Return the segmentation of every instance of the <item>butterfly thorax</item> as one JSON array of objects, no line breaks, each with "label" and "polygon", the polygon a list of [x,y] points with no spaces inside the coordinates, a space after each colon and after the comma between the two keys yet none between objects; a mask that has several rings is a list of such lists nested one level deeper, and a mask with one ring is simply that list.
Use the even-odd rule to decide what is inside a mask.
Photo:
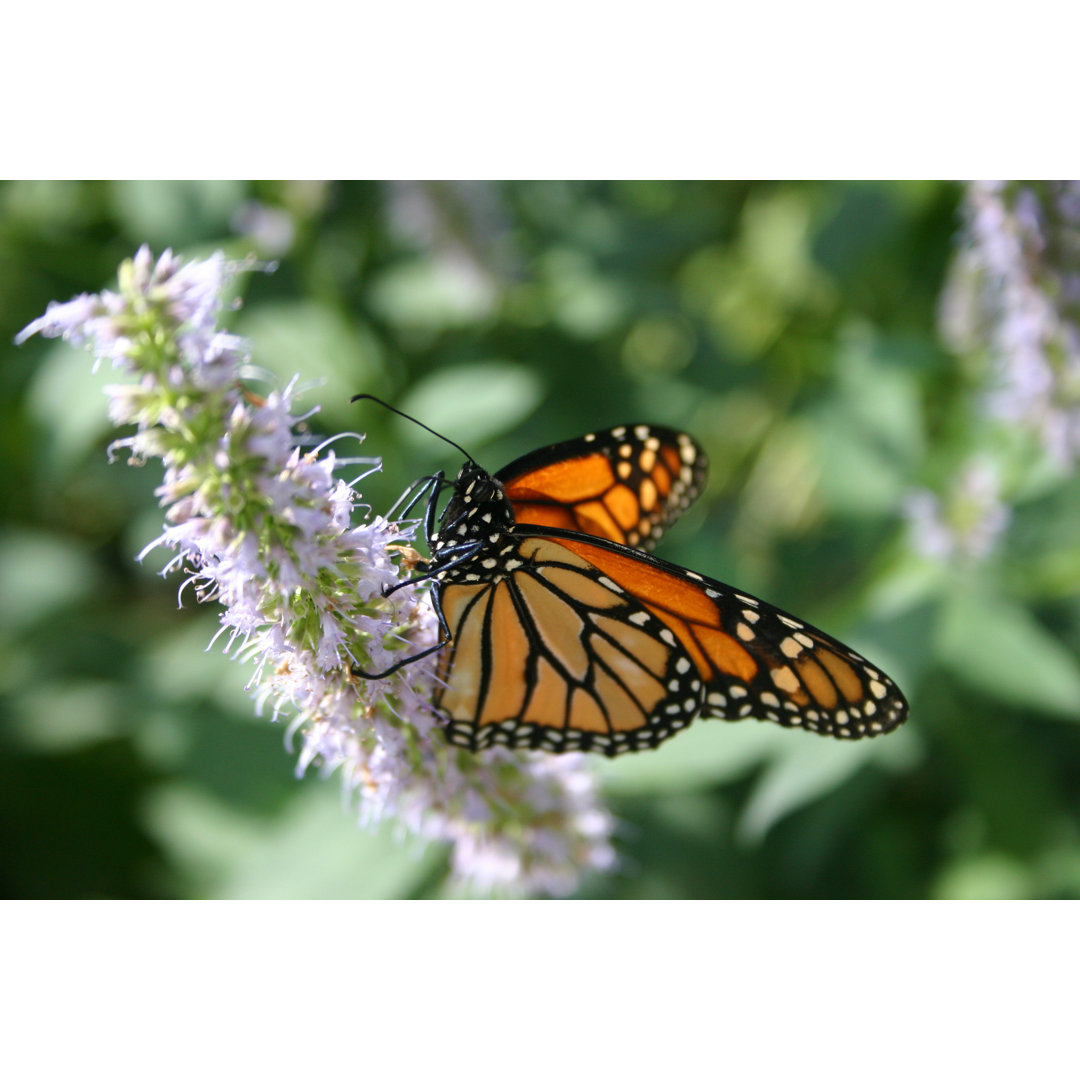
[{"label": "butterfly thorax", "polygon": [[492,581],[514,568],[505,566],[515,547],[508,535],[515,522],[513,508],[500,482],[474,463],[466,462],[453,485],[453,494],[440,518],[438,530],[430,537],[432,553],[431,563],[440,580],[458,582]]}]

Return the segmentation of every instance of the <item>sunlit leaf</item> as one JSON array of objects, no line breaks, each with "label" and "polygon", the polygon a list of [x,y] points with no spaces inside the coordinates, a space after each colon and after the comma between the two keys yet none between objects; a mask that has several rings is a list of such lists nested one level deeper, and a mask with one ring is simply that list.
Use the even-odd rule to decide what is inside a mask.
[{"label": "sunlit leaf", "polygon": [[41,684],[30,691],[17,703],[13,703],[10,733],[25,746],[41,752],[56,753],[68,752],[95,743],[117,737],[125,729],[122,705],[125,688],[111,682],[85,680],[61,685]]},{"label": "sunlit leaf", "polygon": [[607,792],[621,795],[700,790],[731,781],[748,772],[769,755],[786,736],[778,727],[750,721],[735,724],[701,721],[655,750],[603,760],[596,765]]},{"label": "sunlit leaf", "polygon": [[[543,386],[539,376],[532,370],[503,361],[489,361],[445,368],[435,372],[418,382],[403,400],[401,407],[424,424],[462,443],[467,448],[511,429],[532,412],[541,398]],[[399,427],[403,438],[417,445],[430,441],[431,437],[420,429],[403,421]]]},{"label": "sunlit leaf", "polygon": [[1031,707],[1072,720],[1080,720],[1080,662],[1023,607],[1003,598],[963,591],[951,597],[943,610],[936,648],[941,662],[959,678],[981,692],[1016,705]]},{"label": "sunlit leaf", "polygon": [[269,368],[284,382],[297,374],[307,391],[301,401],[301,405],[320,404],[329,413],[349,417],[348,402],[351,395],[371,389],[382,372],[382,349],[374,335],[360,322],[346,319],[336,308],[314,301],[299,300],[258,306],[245,310],[236,323],[237,332],[251,339],[260,365]]},{"label": "sunlit leaf", "polygon": [[97,568],[85,550],[68,540],[43,531],[15,530],[0,538],[0,623],[10,628],[27,626],[47,617],[61,607],[72,604],[92,592],[98,583]]},{"label": "sunlit leaf", "polygon": [[1020,860],[1002,853],[985,853],[958,860],[947,867],[935,885],[934,898],[941,899],[972,900],[1007,899],[1023,899],[1032,897],[1034,887],[1033,876]]},{"label": "sunlit leaf", "polygon": [[[230,703],[233,709],[247,710],[244,687],[250,676],[250,667],[222,654],[226,637],[218,637],[215,644],[210,643],[221,628],[213,611],[198,611],[194,617],[179,622],[170,632],[159,635],[143,654],[144,678],[162,697],[172,700],[199,698],[216,698],[223,703]],[[194,605],[192,596],[185,594],[190,604]]]},{"label": "sunlit leaf", "polygon": [[[28,410],[42,433],[41,450],[48,466],[62,473],[77,464],[113,431],[107,417],[107,403],[103,388],[103,372],[93,370],[93,357],[87,352],[59,343],[48,349],[31,382],[28,399]],[[115,383],[124,382],[123,377],[111,372],[107,381]],[[62,407],[62,421],[57,413]]]},{"label": "sunlit leaf", "polygon": [[557,323],[572,335],[586,339],[596,338],[614,329],[624,316],[628,306],[625,294],[618,284],[597,272],[589,259],[581,252],[567,248],[556,248],[548,252],[539,269],[546,283],[552,314]]},{"label": "sunlit leaf", "polygon": [[915,737],[902,730],[883,738],[846,742],[796,733],[788,733],[784,743],[779,745],[773,759],[756,784],[744,808],[737,832],[744,842],[757,843],[776,822],[795,810],[836,789],[871,760],[887,767],[900,767],[910,764],[918,753]]},{"label": "sunlit leaf", "polygon": [[228,236],[231,217],[243,202],[245,191],[243,182],[227,180],[176,180],[172,181],[127,181],[111,186],[116,214],[135,243],[147,242],[162,247],[180,248],[208,235]]},{"label": "sunlit leaf", "polygon": [[363,831],[343,805],[337,784],[310,784],[302,788],[277,818],[266,820],[247,815],[196,789],[177,786],[161,790],[146,809],[147,823],[185,876],[189,895],[200,898],[299,899],[334,898],[371,899],[406,895],[439,868],[444,857],[437,845],[425,846],[400,842],[391,827]]},{"label": "sunlit leaf", "polygon": [[387,269],[371,284],[369,294],[372,307],[387,320],[406,329],[431,334],[453,327],[469,324],[484,318],[492,311],[496,297],[493,283],[473,270],[448,261],[419,259],[401,262]]},{"label": "sunlit leaf", "polygon": [[243,849],[224,874],[216,894],[226,898],[264,898],[301,899],[314,898],[385,899],[406,896],[443,864],[446,855],[438,847],[396,835],[393,822],[377,829],[361,829],[343,801],[336,784],[313,784],[291,803],[288,810],[257,842]]}]

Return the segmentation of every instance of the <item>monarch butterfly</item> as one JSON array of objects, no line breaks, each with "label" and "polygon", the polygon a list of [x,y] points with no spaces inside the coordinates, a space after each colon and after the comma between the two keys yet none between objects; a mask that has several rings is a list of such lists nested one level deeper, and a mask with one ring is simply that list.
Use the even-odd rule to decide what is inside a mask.
[{"label": "monarch butterfly", "polygon": [[[533,451],[491,475],[458,446],[467,459],[452,483],[440,472],[413,485],[410,507],[427,494],[425,525],[431,553],[423,573],[403,585],[427,578],[443,635],[438,644],[375,675],[354,667],[355,674],[376,679],[439,649],[434,705],[451,743],[478,751],[496,744],[558,752],[588,750],[609,755],[655,747],[699,717],[732,720],[752,717],[848,740],[887,733],[905,721],[908,703],[892,681],[864,658],[831,636],[747,593],[650,555],[649,548],[701,491],[707,468],[704,452],[689,435],[656,426],[624,425]],[[436,526],[437,499],[444,486],[453,492]]]}]

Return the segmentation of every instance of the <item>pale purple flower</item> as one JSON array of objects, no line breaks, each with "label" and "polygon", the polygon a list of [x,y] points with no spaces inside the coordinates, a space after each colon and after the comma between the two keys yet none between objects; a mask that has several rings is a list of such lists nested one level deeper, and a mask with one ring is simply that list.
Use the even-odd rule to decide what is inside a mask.
[{"label": "pale purple flower", "polygon": [[122,310],[122,299],[115,294],[104,291],[97,295],[83,294],[65,303],[52,302],[44,315],[27,325],[14,339],[19,346],[35,333],[48,337],[61,337],[76,347],[89,346],[95,354],[95,369],[100,359],[108,359],[117,367],[123,366],[128,342],[115,318]]},{"label": "pale purple flower", "polygon": [[423,585],[382,594],[405,578],[399,552],[412,538],[417,522],[373,518],[352,524],[360,496],[337,473],[345,463],[326,445],[312,452],[300,449],[295,429],[295,382],[255,400],[242,392],[242,369],[249,356],[247,344],[217,327],[223,292],[240,268],[220,255],[188,263],[166,251],[156,262],[145,247],[120,270],[120,290],[52,306],[18,336],[21,342],[35,332],[85,345],[135,378],[130,385],[107,388],[113,421],[136,426],[136,433],[114,442],[111,453],[125,449],[138,461],[160,456],[166,469],[157,493],[166,513],[167,526],[139,557],[163,545],[176,551],[164,569],[187,574],[180,591],[218,602],[226,651],[254,665],[250,688],[257,702],[302,738],[297,772],[316,764],[325,775],[339,771],[365,822],[393,816],[418,835],[451,844],[454,872],[465,884],[513,893],[570,894],[587,872],[611,870],[613,822],[599,801],[596,783],[580,755],[549,756],[496,749],[471,755],[444,740],[431,705],[436,660],[429,656],[379,681],[354,677],[352,665],[380,670],[438,641],[438,623]]},{"label": "pale purple flower", "polygon": [[272,256],[282,256],[290,250],[295,240],[296,226],[293,217],[287,210],[252,200],[241,205],[232,217],[232,226],[236,232],[250,238],[262,253]]},{"label": "pale purple flower", "polygon": [[520,275],[520,256],[513,246],[511,227],[497,186],[487,181],[393,181],[385,184],[388,218],[392,229],[406,241],[429,252],[432,258],[469,283],[479,301],[492,302],[496,289]]},{"label": "pale purple flower", "polygon": [[969,184],[965,206],[964,244],[947,287],[943,307],[943,328],[947,339],[958,352],[969,353],[986,347],[993,361],[990,388],[984,401],[989,415],[1034,431],[1052,458],[1061,466],[1072,468],[1080,454],[1080,181],[1059,182],[980,182]]},{"label": "pale purple flower", "polygon": [[84,293],[64,303],[54,301],[49,304],[45,314],[32,322],[15,337],[15,344],[21,345],[30,337],[39,333],[47,337],[62,337],[74,345],[83,345],[93,334],[93,321],[103,313],[103,300],[97,296]]}]

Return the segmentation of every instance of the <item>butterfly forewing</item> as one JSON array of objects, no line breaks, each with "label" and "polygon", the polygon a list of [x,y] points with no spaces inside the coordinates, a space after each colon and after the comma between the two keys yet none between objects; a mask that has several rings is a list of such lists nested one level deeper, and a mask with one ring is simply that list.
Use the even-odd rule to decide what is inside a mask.
[{"label": "butterfly forewing", "polygon": [[588,560],[595,570],[633,596],[677,638],[699,672],[703,686],[701,716],[732,720],[753,717],[841,738],[859,738],[886,733],[905,721],[908,705],[895,684],[861,655],[820,630],[763,601],[724,584],[645,555],[566,535],[560,541],[568,550]]},{"label": "butterfly forewing", "polygon": [[621,426],[543,448],[515,461],[495,475],[504,486],[519,525],[537,525],[584,533],[650,551],[662,534],[700,493],[708,469],[704,451],[689,435],[666,428],[638,424]]}]

